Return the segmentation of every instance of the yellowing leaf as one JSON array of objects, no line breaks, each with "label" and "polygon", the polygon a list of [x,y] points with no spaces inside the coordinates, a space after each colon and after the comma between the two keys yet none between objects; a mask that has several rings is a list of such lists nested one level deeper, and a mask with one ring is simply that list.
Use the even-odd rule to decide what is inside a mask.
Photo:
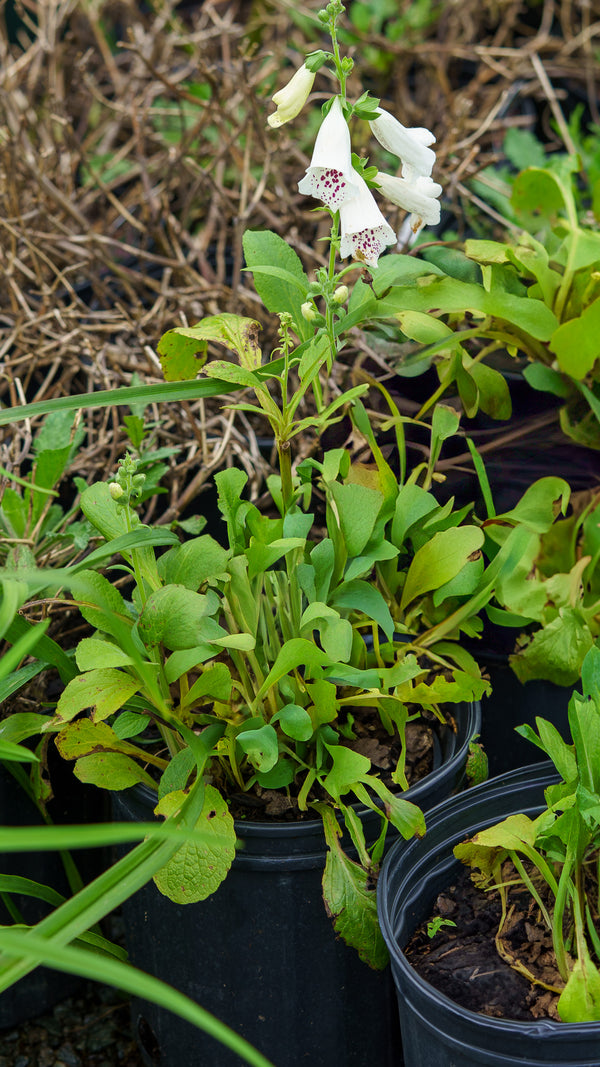
[{"label": "yellowing leaf", "polygon": [[59,698],[56,709],[57,716],[64,721],[72,720],[80,711],[90,708],[95,708],[94,717],[96,721],[104,719],[119,709],[138,689],[138,682],[130,675],[116,669],[108,668],[92,670],[77,676],[69,683]]},{"label": "yellowing leaf", "polygon": [[156,786],[153,779],[130,757],[121,753],[111,752],[103,752],[87,755],[77,760],[74,769],[75,776],[82,782],[95,785],[101,788],[116,791],[128,788],[138,783],[144,783],[152,787]]},{"label": "yellowing leaf", "polygon": [[[203,808],[195,828],[206,832],[206,844],[187,843],[180,848],[163,868],[153,878],[160,892],[174,902],[180,904],[193,903],[205,899],[215,891],[227,875],[234,858],[236,838],[233,821],[225,801],[214,787],[206,784]],[[168,816],[179,809],[186,795],[179,790],[163,797],[155,809],[156,814]]]}]

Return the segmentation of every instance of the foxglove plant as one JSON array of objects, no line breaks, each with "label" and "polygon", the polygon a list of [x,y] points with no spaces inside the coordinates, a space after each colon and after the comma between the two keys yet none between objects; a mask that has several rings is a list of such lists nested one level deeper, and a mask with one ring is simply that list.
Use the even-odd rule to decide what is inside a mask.
[{"label": "foxglove plant", "polygon": [[[83,514],[121,560],[130,588],[126,598],[106,577],[87,570],[59,576],[96,632],[81,641],[74,656],[80,673],[68,683],[44,732],[55,733],[58,750],[85,780],[111,790],[141,783],[158,793],[157,815],[179,811],[182,795],[206,768],[206,811],[226,840],[209,873],[181,869],[181,857],[154,877],[160,889],[182,902],[205,898],[225,876],[234,858],[235,831],[228,801],[276,789],[295,812],[320,814],[330,852],[323,889],[338,931],[376,968],[385,964],[385,951],[376,920],[374,884],[389,825],[408,838],[425,830],[421,811],[397,792],[407,787],[405,729],[425,709],[445,721],[440,705],[477,700],[488,687],[471,657],[456,657],[447,645],[489,600],[494,588],[477,557],[484,535],[467,520],[467,509],[451,515],[429,492],[433,469],[406,475],[405,455],[399,479],[384,461],[359,399],[369,387],[362,383],[330,398],[326,393],[329,375],[350,327],[368,318],[371,287],[361,280],[345,285],[356,263],[337,269],[337,256],[351,257],[378,275],[378,257],[397,238],[372,194],[377,171],[352,154],[349,118],[366,119],[397,147],[403,170],[394,199],[420,218],[433,217],[440,188],[430,177],[434,159],[429,131],[404,129],[365,92],[353,105],[346,98],[346,79],[353,62],[340,56],[335,27],[344,5],[333,0],[319,16],[330,28],[333,52],[314,52],[274,99],[278,108],[268,122],[275,129],[296,116],[307,101],[317,71],[328,63],[340,86],[328,105],[300,191],[319,199],[331,216],[329,263],[310,282],[296,253],[276,233],[245,233],[244,258],[267,310],[279,314],[279,342],[264,367],[257,321],[225,312],[167,332],[157,346],[166,379],[188,382],[200,369],[224,393],[243,386],[252,398],[231,406],[268,420],[278,449],[279,475],[268,480],[274,509],[267,515],[243,498],[246,477],[234,467],[215,476],[227,532],[226,547],[207,534],[180,543],[175,535],[143,528],[135,511],[142,478],[133,461],[125,459],[113,481],[89,486],[81,495]],[[294,465],[292,447],[300,434],[317,439],[349,409],[378,463],[368,479],[342,448]],[[385,742],[399,752],[388,780],[354,744],[371,715]],[[427,608],[428,637],[410,644],[396,638],[396,620],[422,619],[421,605],[430,594],[438,601]],[[432,432],[432,468],[442,443],[458,426],[451,412],[439,410]],[[368,843],[354,806],[358,803],[381,817],[380,837]],[[339,848],[337,818],[342,817],[359,860],[355,863]],[[208,345],[217,343],[238,357],[205,363]],[[420,270],[413,258],[393,256],[391,268]],[[192,756],[199,735],[207,746],[201,772]],[[331,886],[350,877],[351,885],[341,902]],[[440,625],[446,594],[452,598],[450,625]],[[310,509],[318,491],[323,502],[321,519]],[[426,514],[430,532],[410,530]],[[170,549],[157,557],[153,547],[167,544]],[[472,601],[463,604],[464,578]],[[300,409],[310,391],[309,415]]]}]

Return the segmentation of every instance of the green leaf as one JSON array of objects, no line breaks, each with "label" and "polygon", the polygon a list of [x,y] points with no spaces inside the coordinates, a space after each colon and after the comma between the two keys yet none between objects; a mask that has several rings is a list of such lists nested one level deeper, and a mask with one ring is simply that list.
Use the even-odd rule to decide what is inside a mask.
[{"label": "green leaf", "polygon": [[600,972],[593,962],[584,944],[583,951],[576,960],[565,987],[558,1001],[557,1008],[561,1020],[566,1023],[596,1022],[600,1020]]},{"label": "green leaf", "polygon": [[120,507],[112,497],[108,482],[97,482],[87,488],[81,495],[81,508],[86,517],[108,542],[129,531],[124,508]]},{"label": "green leaf", "polygon": [[550,339],[549,347],[556,356],[560,369],[571,377],[580,380],[584,379],[592,370],[599,356],[597,338],[600,333],[600,298],[596,298],[582,313],[578,318],[571,319],[559,326]]},{"label": "green leaf", "polygon": [[51,721],[52,717],[32,712],[15,712],[0,722],[0,739],[8,742],[19,743],[39,734],[46,723]]},{"label": "green leaf", "polygon": [[206,374],[212,378],[216,378],[225,383],[236,385],[243,388],[255,389],[259,386],[259,382],[252,371],[235,363],[230,362],[226,360],[215,360],[206,365]]},{"label": "green leaf", "polygon": [[129,711],[123,711],[115,720],[113,724],[113,730],[116,736],[121,740],[125,740],[131,737],[137,736],[145,730],[151,720],[151,716]]},{"label": "green leaf", "polygon": [[176,681],[184,674],[205,662],[215,656],[215,648],[210,644],[206,643],[191,648],[177,651],[172,653],[167,660],[165,666],[165,676],[166,680],[169,685]]},{"label": "green leaf", "polygon": [[545,169],[531,167],[519,174],[514,182],[511,197],[511,204],[520,221],[528,228],[553,225],[560,215],[565,213],[567,200],[570,195],[565,189],[558,176]]},{"label": "green leaf", "polygon": [[354,611],[362,613],[370,619],[375,620],[390,641],[394,631],[394,623],[388,607],[380,591],[372,583],[356,579],[349,581],[343,582],[334,592],[330,598],[330,604],[338,610],[346,613]]},{"label": "green leaf", "polygon": [[434,408],[432,418],[431,429],[432,451],[437,451],[440,444],[455,434],[458,428],[460,420],[460,415],[455,409],[444,404],[437,403]]},{"label": "green leaf", "polygon": [[121,648],[112,642],[102,640],[98,638],[84,638],[79,643],[76,650],[76,662],[80,671],[88,671],[98,668],[114,668],[132,665],[133,661]]},{"label": "green leaf", "polygon": [[396,317],[405,336],[422,344],[433,344],[447,336],[454,337],[454,331],[445,323],[433,315],[417,311],[397,312]]},{"label": "green leaf", "polygon": [[245,730],[236,735],[236,740],[248,758],[253,767],[258,771],[268,772],[276,765],[279,755],[278,738],[275,730],[269,723],[254,729]]},{"label": "green leaf", "polygon": [[401,600],[401,611],[414,599],[426,592],[436,589],[453,579],[463,568],[472,554],[482,547],[484,539],[482,529],[472,526],[463,526],[438,532],[416,552],[408,571]]},{"label": "green leaf", "polygon": [[351,657],[354,632],[348,619],[337,618],[324,618],[319,628],[321,646],[332,661],[348,662]]},{"label": "green leaf", "polygon": [[589,697],[593,700],[598,708],[600,708],[600,648],[596,644],[585,656],[582,667],[582,687],[584,696]]},{"label": "green leaf", "polygon": [[191,749],[188,747],[179,751],[169,762],[160,779],[158,790],[159,801],[169,793],[185,789],[191,774],[196,768],[196,759]]},{"label": "green leaf", "polygon": [[577,773],[577,763],[572,746],[567,745],[554,724],[546,720],[536,717],[536,722],[539,738],[535,734],[531,727],[527,725],[516,728],[518,733],[530,740],[545,752],[552,761],[564,781],[568,783],[574,780]]},{"label": "green leaf", "polygon": [[568,397],[571,391],[569,386],[562,375],[556,370],[539,363],[531,363],[526,366],[523,371],[523,376],[531,387],[537,390],[547,392],[562,398]]},{"label": "green leaf", "polygon": [[324,780],[323,786],[331,796],[337,799],[348,793],[357,782],[364,781],[368,775],[371,768],[370,760],[362,754],[342,745],[325,745],[334,764]]},{"label": "green leaf", "polygon": [[533,483],[525,492],[516,506],[501,516],[497,516],[497,521],[504,523],[506,519],[518,524],[535,533],[546,533],[552,525],[558,514],[565,512],[570,494],[570,489],[567,483],[563,478],[549,476],[540,479]]},{"label": "green leaf", "polygon": [[189,649],[201,644],[206,631],[203,627],[204,617],[212,614],[216,606],[214,594],[208,595],[197,593],[181,585],[167,585],[157,590],[148,598],[140,615],[138,626],[139,634],[146,645],[152,646],[162,643],[171,651]]},{"label": "green leaf", "polygon": [[509,323],[540,341],[548,341],[558,325],[557,317],[542,301],[529,297],[518,296],[498,287],[488,292],[483,287],[473,283],[462,282],[453,278],[435,278],[425,285],[393,288],[387,297],[380,302],[378,312],[381,317],[391,317],[407,310],[452,314],[469,312],[496,318]]},{"label": "green leaf", "polygon": [[420,682],[412,687],[406,687],[406,693],[401,688],[398,695],[407,700],[427,707],[431,707],[446,703],[458,703],[468,701],[479,700],[485,694],[491,691],[490,683],[484,679],[455,668],[452,673],[452,678],[447,678],[440,674],[435,675],[430,683]]},{"label": "green leaf", "polygon": [[593,639],[579,612],[574,609],[563,608],[555,619],[536,632],[529,643],[521,650],[510,658],[509,662],[517,677],[523,682],[533,679],[547,680],[563,686],[573,685],[579,680],[585,655],[593,644]]},{"label": "green leaf", "polygon": [[547,161],[543,145],[531,130],[510,126],[506,133],[503,144],[503,152],[518,170],[522,170],[528,167],[534,167],[543,168]]},{"label": "green leaf", "polygon": [[255,319],[228,313],[223,313],[206,317],[192,327],[178,327],[169,333],[204,344],[209,341],[220,344],[237,354],[240,368],[250,371],[261,367],[262,356],[258,340],[258,334],[261,326]]},{"label": "green leaf", "polygon": [[94,785],[100,788],[112,791],[118,791],[140,783],[155,787],[153,779],[135,761],[125,754],[112,752],[103,752],[85,756],[77,760],[74,769],[75,776],[84,783]]},{"label": "green leaf", "polygon": [[280,759],[274,768],[267,772],[256,772],[256,778],[259,785],[265,789],[281,789],[290,785],[294,780],[296,774],[297,766],[290,760]]},{"label": "green leaf", "polygon": [[[204,785],[204,803],[195,828],[206,832],[206,844],[190,843],[181,847],[161,870],[154,875],[154,881],[161,893],[177,904],[194,903],[205,899],[215,892],[228,873],[235,855],[235,843],[236,839],[233,821],[225,801],[212,785]],[[181,790],[163,796],[155,809],[156,814],[168,816],[180,808],[185,795]]]},{"label": "green leaf", "polygon": [[161,337],[157,348],[164,377],[167,382],[177,382],[195,379],[199,371],[203,366],[206,360],[207,340],[181,335],[177,328],[168,331]]},{"label": "green leaf", "polygon": [[207,380],[126,387],[50,399],[20,406],[0,409],[0,426],[44,415],[53,411],[92,410],[98,408],[142,402],[146,404],[162,402],[175,402],[190,401],[223,394],[222,384]]},{"label": "green leaf", "polygon": [[122,650],[136,658],[138,654],[131,634],[133,621],[121,595],[107,578],[92,571],[83,571],[69,578],[69,584],[82,616],[92,627],[115,638]]},{"label": "green leaf", "polygon": [[171,549],[162,556],[159,562],[159,573],[166,584],[181,585],[196,592],[204,582],[223,574],[227,568],[227,563],[230,553],[209,535],[203,535],[185,542],[179,546]]},{"label": "green leaf", "polygon": [[403,545],[407,532],[418,522],[438,509],[438,505],[434,496],[419,486],[409,482],[400,488],[397,496],[391,534],[393,544],[400,549]]},{"label": "green leaf", "polygon": [[123,706],[126,701],[138,691],[139,684],[136,679],[120,670],[107,668],[92,670],[76,677],[69,683],[59,698],[56,708],[56,714],[63,721],[69,721],[85,709],[94,708],[94,721],[103,720]]},{"label": "green leaf", "polygon": [[315,672],[329,663],[329,657],[323,652],[311,641],[301,638],[292,638],[284,644],[278,654],[271,670],[256,695],[256,702],[262,699],[270,687],[275,684],[285,675],[292,672],[302,665],[306,669],[307,677],[312,677]]},{"label": "green leaf", "polygon": [[32,897],[36,899],[42,900],[57,908],[66,899],[60,894],[50,887],[46,886],[24,877],[12,875],[0,875],[0,892],[13,893]]},{"label": "green leaf", "polygon": [[199,678],[194,682],[186,696],[182,700],[182,707],[190,707],[203,697],[208,697],[223,702],[230,701],[232,684],[230,671],[225,663],[216,663],[205,668]]},{"label": "green leaf", "polygon": [[323,895],[328,913],[333,918],[335,931],[348,944],[357,950],[361,959],[375,969],[384,969],[389,959],[377,917],[375,888],[368,888],[369,872],[353,861],[344,853],[339,840],[341,830],[332,812],[320,804],[328,850],[323,880]]},{"label": "green leaf", "polygon": [[352,557],[360,555],[371,537],[377,517],[383,504],[383,495],[378,491],[359,484],[343,484],[333,481],[328,488],[335,505],[340,528],[348,556]]},{"label": "green leaf", "polygon": [[468,371],[478,390],[478,400],[479,406],[484,413],[495,419],[503,420],[510,419],[512,412],[512,405],[509,388],[506,380],[500,372],[485,364],[473,362],[468,365]]},{"label": "green leaf", "polygon": [[[243,248],[247,266],[254,274],[254,283],[258,294],[269,312],[276,313],[287,312],[291,314],[295,330],[301,340],[307,340],[312,334],[312,329],[302,316],[301,305],[306,299],[309,283],[299,258],[287,242],[277,234],[271,231],[246,231],[243,236]],[[284,275],[279,277],[272,274],[258,273],[261,267],[276,268],[292,276],[293,281]]]},{"label": "green leaf", "polygon": [[570,700],[568,711],[569,725],[574,746],[578,772],[581,787],[593,794],[600,795],[600,707],[584,697],[575,692]]},{"label": "green leaf", "polygon": [[34,762],[39,763],[39,757],[32,752],[26,747],[0,738],[0,760],[5,760],[9,762]]},{"label": "green leaf", "polygon": [[290,703],[281,708],[271,719],[272,723],[279,722],[281,728],[286,735],[298,741],[309,741],[314,732],[311,718],[306,709],[296,704]]}]

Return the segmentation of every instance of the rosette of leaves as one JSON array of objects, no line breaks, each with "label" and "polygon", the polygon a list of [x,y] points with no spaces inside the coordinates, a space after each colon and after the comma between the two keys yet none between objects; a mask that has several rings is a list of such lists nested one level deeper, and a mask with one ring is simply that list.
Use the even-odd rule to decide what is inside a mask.
[{"label": "rosette of leaves", "polygon": [[[596,644],[587,653],[582,664],[582,692],[574,692],[569,704],[570,744],[562,738],[554,726],[542,718],[536,718],[537,733],[527,725],[517,729],[550,757],[559,773],[560,781],[545,791],[546,807],[536,819],[520,813],[477,833],[472,839],[455,847],[455,856],[474,870],[474,881],[484,889],[497,888],[503,900],[501,924],[495,941],[501,956],[521,974],[558,995],[557,1009],[562,1022],[600,1021],[600,939],[598,935],[598,864],[600,841],[600,649]],[[529,970],[502,938],[510,912],[511,895],[515,888],[528,890],[540,924],[550,933],[559,979],[555,985],[545,983]]]},{"label": "rosette of leaves", "polygon": [[[80,673],[68,683],[44,732],[52,732],[62,757],[75,760],[75,774],[83,780],[113,791],[141,783],[157,792],[157,814],[169,815],[196,774],[192,743],[195,732],[210,729],[213,742],[206,768],[204,820],[221,843],[193,855],[185,847],[156,879],[161,891],[181,902],[203,899],[218,886],[233,861],[235,834],[227,803],[232,794],[276,789],[302,812],[321,814],[330,851],[325,883],[330,909],[342,934],[376,967],[385,963],[385,951],[378,930],[372,879],[382,854],[388,824],[407,837],[425,830],[422,812],[400,795],[406,781],[402,759],[391,776],[399,791],[389,789],[367,756],[352,748],[353,724],[363,708],[378,710],[384,735],[401,740],[415,710],[406,704],[406,685],[424,672],[413,654],[386,661],[375,655],[365,636],[377,631],[393,642],[393,620],[381,594],[368,579],[373,571],[374,533],[384,497],[374,489],[336,481],[343,455],[326,457],[327,473],[335,486],[328,494],[326,530],[315,529],[315,517],[296,508],[279,518],[267,516],[241,496],[247,475],[233,468],[217,475],[219,505],[227,527],[227,548],[207,534],[178,543],[157,557],[150,535],[129,507],[114,499],[107,484],[98,483],[82,493],[82,510],[92,525],[122,557],[108,577],[89,570],[60,574],[94,633],[80,641],[74,656]],[[370,851],[354,807],[357,803],[379,812],[384,830]],[[340,845],[340,815],[360,860],[351,860]],[[113,579],[128,578],[123,593]]]},{"label": "rosette of leaves", "polygon": [[505,514],[488,518],[483,525],[486,538],[486,551],[491,555],[502,548],[515,525],[528,532],[528,539],[519,558],[510,572],[503,573],[496,585],[494,598],[486,610],[492,622],[520,631],[515,652],[509,660],[519,680],[542,679],[566,686],[575,684],[580,679],[584,658],[600,634],[600,496],[593,493],[572,494],[570,514],[565,515],[570,496],[569,488],[561,478],[546,477],[529,487],[515,507]]}]

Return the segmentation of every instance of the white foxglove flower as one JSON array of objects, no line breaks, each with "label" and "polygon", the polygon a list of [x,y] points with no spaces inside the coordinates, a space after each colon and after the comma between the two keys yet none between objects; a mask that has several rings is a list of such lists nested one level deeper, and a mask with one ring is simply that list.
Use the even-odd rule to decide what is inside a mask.
[{"label": "white foxglove flower", "polygon": [[320,200],[333,210],[337,210],[348,199],[357,195],[356,173],[352,168],[350,135],[347,123],[344,117],[339,97],[336,97],[319,130],[315,143],[310,167],[299,183],[298,188],[302,194],[312,196]]},{"label": "white foxglove flower", "polygon": [[435,137],[430,131],[423,128],[406,128],[391,114],[380,108],[377,113],[377,117],[369,123],[372,132],[383,147],[388,151],[399,157],[407,169],[403,168],[403,176],[409,179],[414,175],[430,177],[435,160],[435,153],[428,145],[435,143]]},{"label": "white foxglove flower", "polygon": [[375,180],[382,194],[393,203],[411,212],[411,229],[416,233],[424,225],[436,225],[440,220],[440,205],[438,199],[442,191],[442,186],[428,177],[418,176],[409,180],[405,177],[395,177],[378,171]]},{"label": "white foxglove flower", "polygon": [[302,65],[296,72],[286,86],[275,93],[272,99],[277,106],[277,111],[268,117],[268,124],[273,128],[278,128],[298,115],[306,102],[314,83],[315,73],[307,69],[306,65]]},{"label": "white foxglove flower", "polygon": [[353,175],[353,181],[359,192],[354,198],[343,201],[340,207],[341,234],[340,255],[344,258],[351,256],[373,268],[377,267],[378,258],[387,246],[396,242],[396,234],[382,214],[372,194],[363,178],[355,171]]}]

